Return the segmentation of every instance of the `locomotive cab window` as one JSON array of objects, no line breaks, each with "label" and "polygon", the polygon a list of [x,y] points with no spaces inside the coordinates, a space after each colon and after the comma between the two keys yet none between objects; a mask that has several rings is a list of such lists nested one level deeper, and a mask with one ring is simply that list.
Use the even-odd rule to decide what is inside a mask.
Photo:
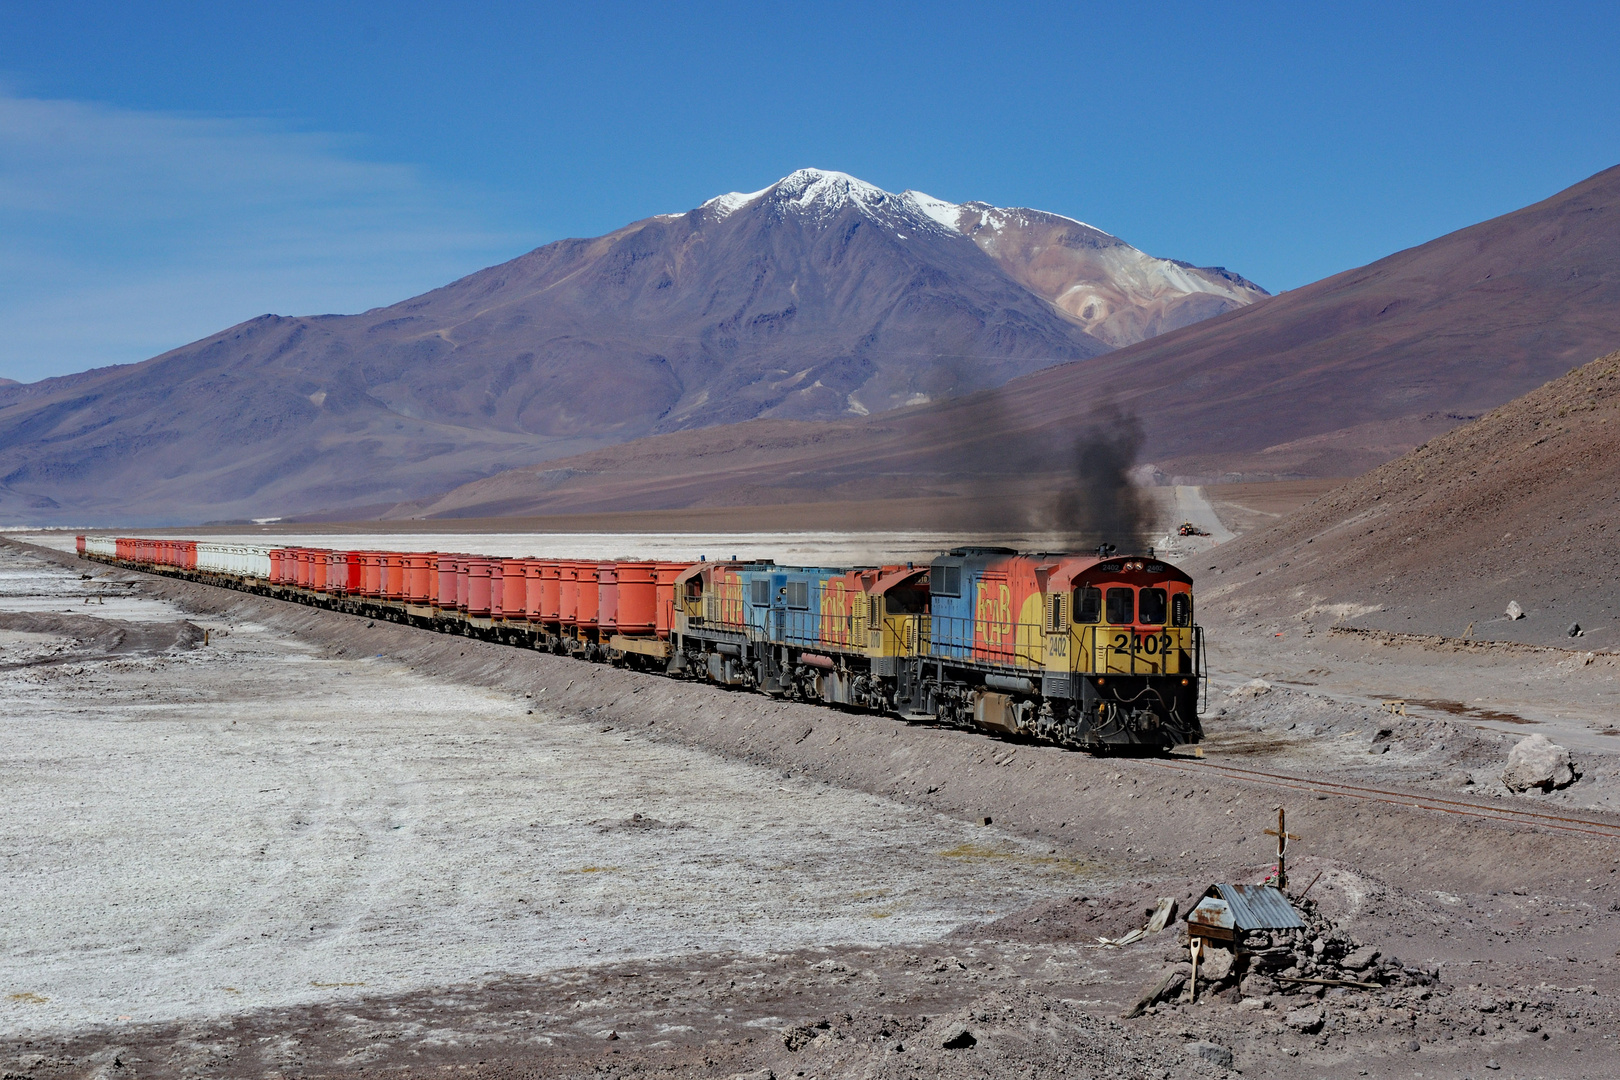
[{"label": "locomotive cab window", "polygon": [[1191,624],[1191,595],[1186,593],[1176,593],[1171,599],[1171,624],[1178,627],[1185,627]]},{"label": "locomotive cab window", "polygon": [[1128,587],[1113,587],[1106,590],[1105,602],[1106,606],[1106,622],[1115,625],[1129,625],[1135,623],[1135,590]]},{"label": "locomotive cab window", "polygon": [[784,590],[787,607],[804,610],[809,607],[808,595],[808,581],[788,581]]},{"label": "locomotive cab window", "polygon": [[1073,613],[1074,621],[1081,624],[1095,624],[1101,621],[1102,597],[1101,589],[1094,587],[1081,587],[1074,591]]},{"label": "locomotive cab window", "polygon": [[938,579],[932,585],[932,591],[942,595],[953,596],[959,596],[961,591],[961,566],[942,565],[937,567],[932,576]]},{"label": "locomotive cab window", "polygon": [[1151,625],[1162,625],[1166,622],[1167,608],[1167,593],[1165,589],[1157,588],[1144,588],[1139,591],[1138,606],[1139,623]]},{"label": "locomotive cab window", "polygon": [[924,590],[911,588],[890,589],[885,595],[884,607],[887,613],[892,615],[907,614],[921,614],[927,610],[928,593]]}]

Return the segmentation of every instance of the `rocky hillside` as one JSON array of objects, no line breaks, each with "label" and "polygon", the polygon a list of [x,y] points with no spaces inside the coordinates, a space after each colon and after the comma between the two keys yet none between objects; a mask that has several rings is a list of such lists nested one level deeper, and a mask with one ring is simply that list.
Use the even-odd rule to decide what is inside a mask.
[{"label": "rocky hillside", "polygon": [[1094,357],[1124,343],[1249,303],[1265,293],[1236,275],[1153,258],[1090,226],[1039,211],[948,204],[918,193],[892,194],[842,174],[804,169],[757,193],[722,195],[687,213],[656,216],[595,239],[563,240],[398,305],[353,316],[263,317],[143,363],[0,389],[0,521],[190,521],[279,515],[325,507],[350,509],[435,493],[491,473],[653,434],[766,418],[817,419],[858,416],[982,389],[1057,363]]},{"label": "rocky hillside", "polygon": [[[1620,393],[1620,351],[1593,361],[1338,488],[1270,528],[1212,552],[1203,599],[1237,618],[1280,620],[1284,627],[1303,617],[1388,630],[1606,649],[1620,647]],[[1506,611],[1515,602],[1525,614],[1514,620]]]},{"label": "rocky hillside", "polygon": [[1066,217],[1035,210],[998,208],[982,202],[953,205],[916,192],[906,192],[899,198],[971,239],[1015,281],[1046,299],[1085,328],[1093,336],[1114,347],[1124,347],[1251,303],[1269,294],[1225,268],[1197,268],[1186,263],[1149,256],[1116,237]]}]

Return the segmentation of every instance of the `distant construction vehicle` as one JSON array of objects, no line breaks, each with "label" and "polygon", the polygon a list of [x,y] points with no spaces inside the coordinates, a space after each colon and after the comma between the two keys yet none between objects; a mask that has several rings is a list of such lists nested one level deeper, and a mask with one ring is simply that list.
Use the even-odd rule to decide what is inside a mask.
[{"label": "distant construction vehicle", "polygon": [[1178,528],[1178,535],[1185,537],[1190,536],[1207,536],[1212,534],[1198,527],[1193,523],[1189,521],[1181,524]]}]

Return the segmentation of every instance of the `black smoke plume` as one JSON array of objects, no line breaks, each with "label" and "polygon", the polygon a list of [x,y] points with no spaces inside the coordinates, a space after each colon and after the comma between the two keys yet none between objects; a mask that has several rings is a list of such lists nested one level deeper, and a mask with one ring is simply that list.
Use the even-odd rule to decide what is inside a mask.
[{"label": "black smoke plume", "polygon": [[1130,474],[1144,442],[1143,426],[1137,417],[1108,402],[1095,409],[1076,438],[1070,455],[1071,467],[1051,501],[1048,527],[1060,537],[1065,549],[1075,551],[1095,550],[1101,544],[1111,544],[1122,553],[1144,549],[1153,523],[1153,507],[1145,492],[1131,481]]},{"label": "black smoke plume", "polygon": [[972,391],[985,375],[977,367],[987,359],[973,354],[974,340],[943,326],[935,334],[936,355],[925,392],[936,402],[954,400],[970,404],[970,409],[936,409],[923,436],[945,448],[932,483],[955,494],[930,525],[1020,547],[1032,544],[1093,552],[1102,544],[1111,544],[1122,553],[1145,549],[1156,516],[1151,499],[1129,479],[1144,443],[1144,427],[1136,416],[1106,399],[1064,432],[1012,405],[1002,387]]}]

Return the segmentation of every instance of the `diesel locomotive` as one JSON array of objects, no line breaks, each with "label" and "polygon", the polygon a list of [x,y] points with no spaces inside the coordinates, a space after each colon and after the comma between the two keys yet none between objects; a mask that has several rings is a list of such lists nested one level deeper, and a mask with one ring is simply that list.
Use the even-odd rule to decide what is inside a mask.
[{"label": "diesel locomotive", "polygon": [[1188,574],[1153,555],[1020,553],[1008,548],[958,547],[926,563],[852,568],[778,566],[769,561],[667,562],[497,558],[461,554],[254,547],[197,541],[79,537],[81,556],[328,608],[792,699],[1100,751],[1153,752],[1203,739],[1198,714],[1205,656]]}]

